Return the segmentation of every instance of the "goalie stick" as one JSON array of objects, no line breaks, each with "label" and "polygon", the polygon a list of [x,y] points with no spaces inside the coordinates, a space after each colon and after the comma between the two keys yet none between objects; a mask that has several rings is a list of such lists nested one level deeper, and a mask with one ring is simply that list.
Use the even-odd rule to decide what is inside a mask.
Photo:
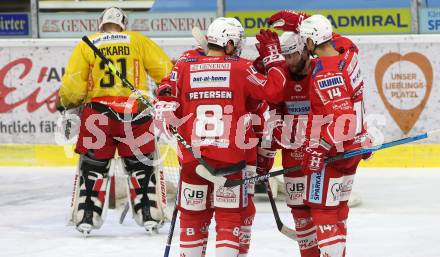
[{"label": "goalie stick", "polygon": [[[392,147],[409,143],[428,138],[432,137],[437,134],[440,134],[440,129],[436,129],[425,133],[414,136],[408,137],[385,143],[371,147],[366,148],[362,148],[348,151],[326,159],[324,163],[329,163],[344,159],[369,153]],[[265,175],[261,175],[243,179],[227,179],[223,177],[217,177],[212,175],[208,170],[201,168],[197,172],[204,175],[202,177],[206,176],[210,176],[210,179],[215,180],[215,182],[222,186],[231,187],[246,183],[253,182],[263,181],[273,177],[296,171],[300,171],[302,168],[299,164],[298,166],[290,167],[283,169],[271,172]]]},{"label": "goalie stick", "polygon": [[[87,36],[83,36],[82,39],[93,51],[96,55],[100,57],[105,64],[110,70],[112,74],[117,76],[122,81],[124,85],[132,91],[140,101],[149,107],[154,111],[153,105],[143,96],[141,92],[130,83],[118,70],[104,55],[90,40]],[[204,176],[204,174],[197,174],[208,180],[215,176],[223,176],[233,174],[238,170],[231,170],[226,168],[221,170],[216,170],[212,167],[202,158],[195,154],[194,150],[178,132],[176,128],[170,126],[170,130],[172,134],[176,137],[177,141],[183,145],[194,157],[200,164],[204,166],[211,176]],[[212,181],[210,182],[216,183]]]}]

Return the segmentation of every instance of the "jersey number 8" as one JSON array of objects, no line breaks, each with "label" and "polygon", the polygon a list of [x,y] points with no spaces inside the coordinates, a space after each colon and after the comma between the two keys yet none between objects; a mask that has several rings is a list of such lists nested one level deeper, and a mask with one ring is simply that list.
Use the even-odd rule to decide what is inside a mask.
[{"label": "jersey number 8", "polygon": [[223,135],[225,128],[223,118],[223,110],[221,105],[199,105],[196,110],[195,134],[199,137],[219,137]]}]

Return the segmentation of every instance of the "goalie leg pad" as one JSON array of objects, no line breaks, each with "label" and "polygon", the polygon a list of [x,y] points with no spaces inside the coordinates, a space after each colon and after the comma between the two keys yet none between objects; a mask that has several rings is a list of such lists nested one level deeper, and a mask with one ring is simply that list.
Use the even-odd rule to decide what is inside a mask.
[{"label": "goalie leg pad", "polygon": [[140,160],[147,158],[151,160],[153,159],[153,154],[148,154],[148,155],[137,157],[138,156],[124,157],[123,160],[128,177],[129,198],[133,212],[133,216],[137,224],[144,227],[148,230],[157,228],[162,222],[164,215],[158,199],[159,199],[156,189],[157,184],[154,167],[145,164]]},{"label": "goalie leg pad", "polygon": [[106,198],[106,193],[109,179],[108,175],[109,171],[109,160],[97,160],[87,155],[80,155],[80,174],[79,193],[74,218],[74,222],[80,232],[90,232],[91,229],[98,229],[102,226],[103,220],[102,215]]}]

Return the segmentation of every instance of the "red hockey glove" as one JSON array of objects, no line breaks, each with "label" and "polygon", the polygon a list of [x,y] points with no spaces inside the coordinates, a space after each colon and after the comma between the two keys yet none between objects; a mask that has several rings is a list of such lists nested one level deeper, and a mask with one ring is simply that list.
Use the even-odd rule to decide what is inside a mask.
[{"label": "red hockey glove", "polygon": [[262,175],[264,175],[268,173],[271,169],[273,165],[276,152],[275,150],[262,148],[258,148],[257,153],[257,174]]},{"label": "red hockey glove", "polygon": [[179,127],[178,126],[179,119],[176,116],[174,112],[175,112],[179,105],[177,102],[173,102],[161,101],[156,100],[153,104],[155,110],[153,123],[154,121],[154,126],[162,133],[170,138],[171,138],[170,128],[171,126],[175,127]]},{"label": "red hockey glove", "polygon": [[310,17],[308,14],[301,12],[296,12],[292,10],[282,10],[272,15],[269,20],[269,24],[274,26],[275,29],[279,29],[285,31],[291,31],[297,33],[299,33],[298,28],[302,21],[307,18]]},{"label": "red hockey glove", "polygon": [[176,117],[174,113],[177,109],[179,105],[177,102],[157,101],[154,104],[155,114],[154,118],[159,121],[162,121],[168,124],[171,124],[172,122]]},{"label": "red hockey glove", "polygon": [[268,30],[261,29],[259,34],[255,36],[260,43],[256,45],[261,57],[263,58],[263,64],[268,71],[271,67],[280,66],[284,64],[285,60],[281,52],[280,42],[277,33],[272,31],[268,29]]},{"label": "red hockey glove", "polygon": [[309,175],[316,172],[321,172],[321,171],[324,167],[324,162],[327,157],[328,153],[330,149],[330,145],[324,141],[323,140],[318,144],[313,144],[311,143],[307,145],[309,146],[304,147],[304,157],[302,162],[303,172],[305,175]]},{"label": "red hockey glove", "polygon": [[260,56],[259,56],[253,61],[253,65],[257,72],[262,74],[266,74],[266,72],[263,62],[263,58]]}]

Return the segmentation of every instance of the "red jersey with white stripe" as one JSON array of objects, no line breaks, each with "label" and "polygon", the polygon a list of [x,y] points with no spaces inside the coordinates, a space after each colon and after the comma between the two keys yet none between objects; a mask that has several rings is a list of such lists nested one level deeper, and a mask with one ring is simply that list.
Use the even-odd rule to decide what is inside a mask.
[{"label": "red jersey with white stripe", "polygon": [[[178,131],[193,148],[200,149],[201,156],[227,163],[236,163],[245,159],[245,149],[236,143],[242,142],[245,137],[248,120],[246,116],[248,112],[245,101],[250,97],[255,99],[266,100],[273,102],[279,102],[282,97],[281,93],[286,80],[284,70],[278,67],[270,68],[267,77],[256,72],[250,61],[233,56],[191,56],[177,63],[170,76],[170,83],[173,88],[175,99],[180,105],[176,112],[176,116],[180,118],[186,117],[188,120],[179,127]],[[186,150],[180,146],[184,163],[194,161],[192,155]]]}]

